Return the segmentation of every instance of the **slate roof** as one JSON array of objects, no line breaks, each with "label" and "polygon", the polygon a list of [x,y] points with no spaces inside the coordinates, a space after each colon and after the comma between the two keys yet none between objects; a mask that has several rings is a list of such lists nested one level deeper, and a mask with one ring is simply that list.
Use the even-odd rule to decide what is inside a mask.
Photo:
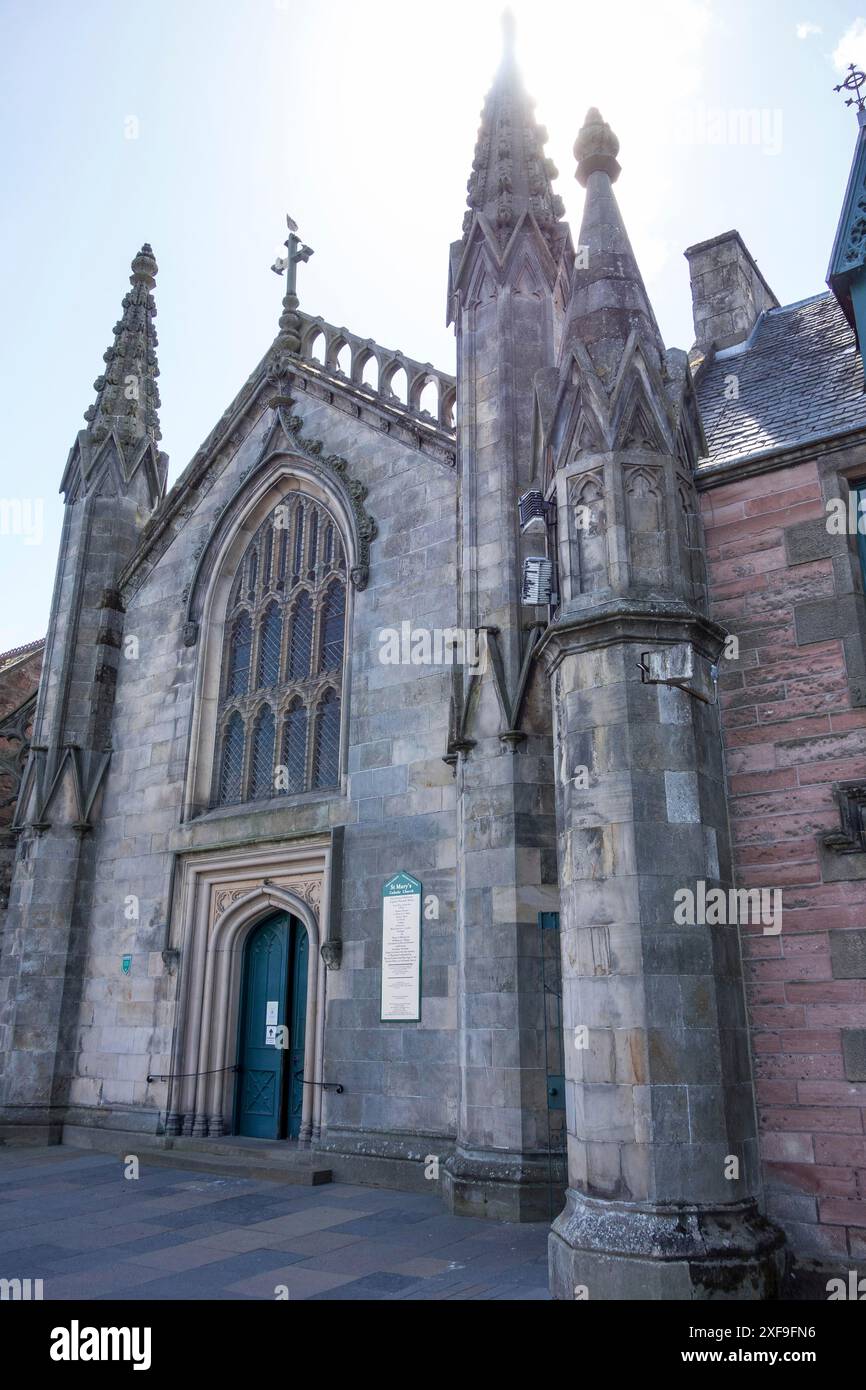
[{"label": "slate roof", "polygon": [[[768,310],[760,318],[747,342],[718,352],[698,375],[697,389],[709,450],[706,462],[715,463],[824,438],[866,424],[866,397],[861,356],[855,349],[854,334],[835,298],[827,292],[794,304]],[[725,399],[726,377],[736,374],[739,384],[739,399]]]}]

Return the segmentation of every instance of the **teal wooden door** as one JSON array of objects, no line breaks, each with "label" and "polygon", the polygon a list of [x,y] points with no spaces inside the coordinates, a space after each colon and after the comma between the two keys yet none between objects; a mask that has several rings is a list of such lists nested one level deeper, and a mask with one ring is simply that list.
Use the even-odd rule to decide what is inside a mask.
[{"label": "teal wooden door", "polygon": [[239,1021],[238,1076],[235,1131],[242,1135],[267,1139],[296,1138],[300,1128],[303,1099],[304,1038],[306,1018],[307,932],[295,919],[283,914],[267,919],[251,933],[245,944]]}]

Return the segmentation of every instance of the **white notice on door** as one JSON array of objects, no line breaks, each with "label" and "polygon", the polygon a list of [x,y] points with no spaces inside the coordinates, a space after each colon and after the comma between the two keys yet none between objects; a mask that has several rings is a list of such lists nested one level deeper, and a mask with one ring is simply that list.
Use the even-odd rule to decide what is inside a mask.
[{"label": "white notice on door", "polygon": [[278,1023],[278,1001],[267,1001],[266,1008],[266,1025],[274,1025]]}]

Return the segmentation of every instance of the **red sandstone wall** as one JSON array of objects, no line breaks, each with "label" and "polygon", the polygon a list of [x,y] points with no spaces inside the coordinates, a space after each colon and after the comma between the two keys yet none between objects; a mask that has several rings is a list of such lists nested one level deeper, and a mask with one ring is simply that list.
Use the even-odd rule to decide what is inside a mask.
[{"label": "red sandstone wall", "polygon": [[[840,826],[831,784],[866,774],[866,708],[852,709],[842,639],[796,642],[795,609],[805,602],[835,595],[833,569],[830,558],[788,564],[784,530],[826,515],[814,462],[720,486],[702,496],[714,616],[740,639],[739,661],[723,662],[720,682],[736,871],[740,885],[782,888],[783,922],[781,936],[763,936],[759,928],[747,928],[744,937],[762,1154],[770,1215],[787,1229],[792,1246],[804,1257],[861,1260],[866,1253],[866,1083],[846,1079],[841,1030],[866,1028],[866,979],[834,977],[830,935],[866,928],[866,880],[824,882],[817,835]],[[836,864],[858,860],[861,868],[866,856],[836,856]]]}]

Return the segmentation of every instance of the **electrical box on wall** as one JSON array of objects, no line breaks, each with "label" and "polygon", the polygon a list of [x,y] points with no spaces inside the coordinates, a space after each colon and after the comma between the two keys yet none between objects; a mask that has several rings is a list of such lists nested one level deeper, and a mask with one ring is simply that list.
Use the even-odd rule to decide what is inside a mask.
[{"label": "electrical box on wall", "polygon": [[547,606],[551,603],[552,581],[552,562],[544,557],[529,557],[524,560],[521,601],[524,606]]}]

